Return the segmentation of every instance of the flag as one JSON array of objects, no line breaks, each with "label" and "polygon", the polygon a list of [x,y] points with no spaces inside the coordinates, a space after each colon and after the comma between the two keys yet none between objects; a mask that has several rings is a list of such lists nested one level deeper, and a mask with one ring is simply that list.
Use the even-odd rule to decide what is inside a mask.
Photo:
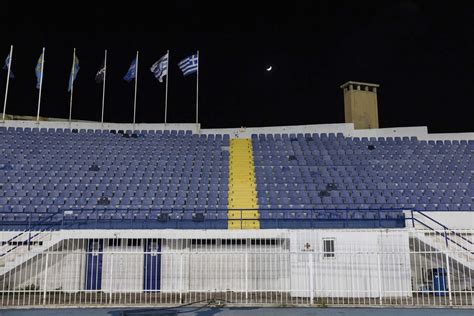
[{"label": "flag", "polygon": [[106,68],[105,66],[105,62],[104,62],[101,67],[97,73],[95,77],[95,81],[98,83],[102,83],[104,81]]},{"label": "flag", "polygon": [[184,76],[197,72],[198,66],[198,56],[199,55],[195,54],[184,59],[178,63],[179,68],[180,68],[183,73]]},{"label": "flag", "polygon": [[[9,54],[6,59],[5,62],[5,64],[3,68],[4,70],[8,70],[10,63],[11,58],[11,54]],[[14,75],[12,71],[10,69],[10,73],[9,78],[12,79],[14,78]]]},{"label": "flag", "polygon": [[136,57],[132,62],[129,68],[127,74],[122,78],[126,81],[129,82],[136,77]]},{"label": "flag", "polygon": [[76,55],[74,53],[74,57],[73,68],[72,66],[69,82],[68,91],[71,91],[73,83],[77,76],[77,74],[80,68],[79,65],[79,61]]},{"label": "flag", "polygon": [[35,72],[37,79],[37,83],[36,88],[39,89],[40,87],[41,78],[43,74],[42,73],[42,66],[44,61],[44,57],[42,52],[38,60],[38,62],[35,68]]},{"label": "flag", "polygon": [[159,82],[163,82],[163,77],[168,75],[168,53],[167,53],[151,66],[150,70],[159,81]]}]

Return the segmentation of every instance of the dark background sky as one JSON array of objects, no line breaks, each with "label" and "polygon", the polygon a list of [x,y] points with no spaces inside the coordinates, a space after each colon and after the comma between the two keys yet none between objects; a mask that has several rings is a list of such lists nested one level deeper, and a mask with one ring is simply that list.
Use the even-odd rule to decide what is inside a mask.
[{"label": "dark background sky", "polygon": [[[46,58],[41,115],[67,118],[69,107],[67,85],[73,50],[76,46],[81,68],[76,80],[73,119],[100,120],[101,86],[95,83],[94,77],[102,62],[104,49],[108,48],[107,94],[105,120],[116,122],[131,122],[133,110],[133,82],[127,83],[122,80],[136,51],[140,49],[138,91],[137,122],[163,122],[164,86],[157,81],[148,68],[169,48],[171,61],[168,122],[194,122],[195,76],[183,77],[176,65],[177,61],[200,49],[200,121],[204,128],[332,123],[344,122],[343,100],[339,85],[349,80],[379,83],[379,116],[381,127],[428,125],[430,132],[474,132],[474,6],[465,2],[411,1],[275,1],[265,4],[255,1],[251,4],[235,1],[221,1],[217,4],[203,5],[204,1],[128,1],[123,4],[98,1],[61,2],[53,5],[45,1],[17,1],[3,0],[0,13],[0,59],[7,56],[10,44],[15,45],[13,68],[16,78],[12,80],[7,113],[35,116],[37,102],[34,69],[42,47],[46,46]],[[266,74],[265,65],[273,65],[274,71]],[[2,91],[6,80],[4,71],[0,79]]]}]

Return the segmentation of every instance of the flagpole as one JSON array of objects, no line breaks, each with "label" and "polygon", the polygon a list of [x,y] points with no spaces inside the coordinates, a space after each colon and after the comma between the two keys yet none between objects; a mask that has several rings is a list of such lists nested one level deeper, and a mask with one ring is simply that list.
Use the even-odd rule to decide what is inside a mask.
[{"label": "flagpole", "polygon": [[166,83],[165,100],[165,106],[164,121],[165,126],[167,123],[167,115],[168,97],[168,86],[169,72],[170,58],[169,53],[169,49],[167,52],[167,60],[168,58],[167,64],[167,68]]},{"label": "flagpole", "polygon": [[71,82],[70,83],[71,87],[70,88],[70,101],[69,118],[69,123],[71,123],[72,115],[72,107],[73,95],[73,91],[75,71],[75,54],[76,50],[74,47],[73,53],[73,57],[72,68],[70,78]]},{"label": "flagpole", "polygon": [[13,51],[13,45],[11,45],[11,49],[10,50],[8,67],[7,74],[6,88],[4,102],[3,113],[2,117],[2,121],[5,122],[6,109],[8,93],[10,76],[11,72],[12,55]]},{"label": "flagpole", "polygon": [[197,52],[198,65],[197,66],[197,72],[196,89],[196,125],[198,125],[198,109],[199,109],[198,105],[199,89],[199,66],[200,62],[199,57],[199,49]]},{"label": "flagpole", "polygon": [[135,73],[135,85],[134,102],[134,106],[133,123],[133,130],[135,130],[136,114],[136,108],[137,92],[137,88],[138,70],[138,56],[139,52],[137,50],[136,56]]},{"label": "flagpole", "polygon": [[36,120],[38,124],[39,122],[40,108],[41,102],[41,98],[43,79],[43,74],[45,58],[45,48],[43,47],[42,55],[41,60],[42,58],[41,69],[40,85],[39,92],[38,101],[37,118]]},{"label": "flagpole", "polygon": [[103,85],[102,102],[101,122],[101,123],[103,127],[104,117],[105,99],[105,83],[106,79],[107,61],[107,50],[105,50],[104,63],[104,70]]}]

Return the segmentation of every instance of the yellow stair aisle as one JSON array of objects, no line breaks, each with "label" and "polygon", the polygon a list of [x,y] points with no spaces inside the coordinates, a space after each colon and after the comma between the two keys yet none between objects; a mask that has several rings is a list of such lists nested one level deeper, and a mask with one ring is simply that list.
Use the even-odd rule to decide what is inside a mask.
[{"label": "yellow stair aisle", "polygon": [[254,169],[253,155],[252,148],[252,144],[250,139],[230,139],[229,172],[228,205],[229,208],[228,215],[228,229],[259,229],[259,218]]}]

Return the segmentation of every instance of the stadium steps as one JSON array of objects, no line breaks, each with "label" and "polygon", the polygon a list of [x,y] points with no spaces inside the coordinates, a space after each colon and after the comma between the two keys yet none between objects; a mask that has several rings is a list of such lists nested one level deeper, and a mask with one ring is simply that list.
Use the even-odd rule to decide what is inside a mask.
[{"label": "stadium steps", "polygon": [[[0,249],[0,281],[9,272],[24,264],[30,260],[34,260],[34,258],[40,258],[47,251],[55,246],[62,241],[64,237],[59,234],[54,234],[50,231],[38,232],[34,232],[33,236],[29,237],[28,231],[10,240],[16,244],[20,244],[22,246],[18,246],[6,244]],[[31,247],[26,246],[28,238],[31,238]]]},{"label": "stadium steps", "polygon": [[448,243],[449,245],[449,250],[447,249],[445,237],[433,232],[418,233],[410,243],[410,248],[414,251],[421,254],[429,261],[433,261],[433,265],[439,265],[439,261],[447,262],[444,256],[440,257],[432,254],[438,253],[441,254],[447,251],[447,254],[452,262],[452,269],[458,272],[464,268],[472,274],[474,271],[474,263],[472,259],[474,254],[471,243],[470,243],[465,239],[461,239],[459,234],[455,235],[455,234],[446,233],[450,239]]},{"label": "stadium steps", "polygon": [[231,139],[230,143],[228,195],[228,229],[260,229],[258,208],[254,167],[252,144],[251,139]]}]

